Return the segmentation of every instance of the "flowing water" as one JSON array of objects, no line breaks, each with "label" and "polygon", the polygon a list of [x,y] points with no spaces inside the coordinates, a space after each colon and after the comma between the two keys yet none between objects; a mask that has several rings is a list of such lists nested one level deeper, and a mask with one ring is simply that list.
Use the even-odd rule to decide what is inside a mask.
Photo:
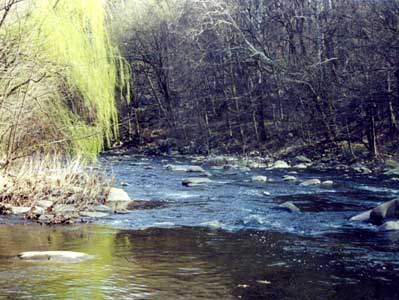
[{"label": "flowing water", "polygon": [[[189,188],[182,186],[181,182],[189,174],[169,171],[163,167],[167,162],[160,158],[118,157],[107,156],[102,161],[117,179],[116,183],[127,182],[130,186],[124,187],[133,198],[143,200],[142,207],[127,214],[114,215],[95,224],[63,227],[45,227],[17,222],[13,219],[1,219],[4,225],[0,225],[0,299],[231,299],[399,299],[399,232],[378,232],[375,226],[347,221],[352,215],[398,196],[399,188],[397,183],[379,178],[340,173],[295,170],[299,179],[319,178],[323,180],[334,180],[335,184],[332,188],[306,187],[282,181],[281,177],[293,170],[261,170],[236,173],[206,169],[212,173],[212,183],[201,187]],[[15,257],[19,252],[31,250],[71,250],[94,254],[94,259],[75,264],[66,264],[22,261]],[[290,213],[275,209],[276,205],[290,200],[302,209],[301,213]],[[255,183],[250,180],[253,175],[265,175],[273,179],[274,183]]]}]

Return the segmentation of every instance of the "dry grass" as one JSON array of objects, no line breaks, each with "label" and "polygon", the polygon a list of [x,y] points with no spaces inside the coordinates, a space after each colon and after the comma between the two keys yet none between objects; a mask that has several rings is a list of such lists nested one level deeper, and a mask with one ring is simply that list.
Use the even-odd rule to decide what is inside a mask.
[{"label": "dry grass", "polygon": [[61,204],[70,204],[75,206],[79,210],[83,210],[91,206],[99,204],[104,204],[108,195],[111,183],[103,173],[98,168],[86,166],[82,160],[78,158],[72,160],[64,159],[57,157],[34,157],[21,160],[12,165],[3,176],[6,180],[6,184],[0,187],[0,202],[14,206],[27,206],[34,207],[38,201],[43,200],[53,201],[54,205]]}]

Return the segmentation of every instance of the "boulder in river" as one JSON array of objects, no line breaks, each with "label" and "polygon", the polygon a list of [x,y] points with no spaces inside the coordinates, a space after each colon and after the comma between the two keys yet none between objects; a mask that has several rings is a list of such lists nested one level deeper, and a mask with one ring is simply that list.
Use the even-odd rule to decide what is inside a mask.
[{"label": "boulder in river", "polygon": [[104,218],[109,216],[109,214],[102,212],[85,211],[81,211],[83,212],[80,212],[80,216],[84,217],[93,218]]},{"label": "boulder in river", "polygon": [[265,176],[254,176],[250,179],[254,182],[262,182],[264,183],[268,181],[268,178]]},{"label": "boulder in river", "polygon": [[354,216],[349,220],[353,221],[357,221],[370,222],[376,225],[380,225],[389,221],[399,221],[399,199],[395,199],[384,203],[378,206],[373,209],[366,211]]},{"label": "boulder in river", "polygon": [[182,181],[182,184],[183,186],[192,187],[205,185],[212,182],[209,178],[203,177],[190,177],[192,178],[187,178]]},{"label": "boulder in river", "polygon": [[300,163],[298,164],[293,166],[293,168],[300,169],[306,169],[311,165],[307,163]]},{"label": "boulder in river", "polygon": [[320,183],[322,182],[318,179],[311,179],[307,180],[301,183],[300,185],[303,186],[314,186],[322,184]]},{"label": "boulder in river", "polygon": [[394,160],[390,159],[385,161],[385,165],[389,168],[394,169],[399,169],[399,161]]},{"label": "boulder in river", "polygon": [[363,212],[354,216],[350,218],[350,221],[355,221],[366,222],[370,220],[370,214],[372,210],[368,210],[368,211]]},{"label": "boulder in river", "polygon": [[381,224],[388,220],[395,220],[399,219],[399,199],[395,199],[390,201],[389,201],[382,204],[373,209],[370,214],[370,221],[374,224],[380,225]]},{"label": "boulder in river", "polygon": [[284,175],[283,178],[284,181],[289,181],[293,182],[297,180],[298,179],[294,176],[290,175]]},{"label": "boulder in river", "polygon": [[112,187],[110,190],[108,197],[106,201],[106,205],[110,207],[113,211],[127,209],[128,206],[132,201],[127,193],[127,192],[122,189]]},{"label": "boulder in river", "polygon": [[296,205],[291,202],[285,202],[277,206],[277,208],[293,213],[294,212],[300,212],[300,210]]},{"label": "boulder in river", "polygon": [[92,258],[92,256],[88,254],[79,252],[65,251],[30,251],[28,252],[23,252],[17,255],[19,258],[24,260],[47,261],[73,263],[80,262]]},{"label": "boulder in river", "polygon": [[53,204],[53,202],[48,200],[40,200],[36,202],[36,206],[39,207],[44,208],[42,209],[46,209],[52,206]]},{"label": "boulder in river", "polygon": [[386,222],[380,226],[378,228],[379,231],[395,231],[399,230],[399,221],[390,221]]},{"label": "boulder in river", "polygon": [[107,202],[124,201],[128,202],[131,201],[132,201],[127,193],[127,192],[122,189],[116,188],[111,188],[107,199]]},{"label": "boulder in river", "polygon": [[273,165],[269,168],[272,169],[283,169],[290,168],[290,165],[286,162],[282,160],[278,160],[273,163]]},{"label": "boulder in river", "polygon": [[324,187],[332,187],[334,184],[335,183],[331,180],[327,180],[325,181],[324,181],[320,184]]},{"label": "boulder in river", "polygon": [[295,160],[301,163],[311,163],[312,161],[308,158],[306,156],[300,155],[298,156],[297,157],[296,155]]},{"label": "boulder in river", "polygon": [[31,207],[21,207],[13,206],[11,209],[12,214],[17,215],[22,215],[28,213],[31,209]]}]

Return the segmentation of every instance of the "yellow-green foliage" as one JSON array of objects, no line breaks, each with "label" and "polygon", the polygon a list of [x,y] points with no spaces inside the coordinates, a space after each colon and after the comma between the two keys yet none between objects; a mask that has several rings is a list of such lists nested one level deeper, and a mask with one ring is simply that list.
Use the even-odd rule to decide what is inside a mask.
[{"label": "yellow-green foliage", "polygon": [[48,141],[55,144],[64,144],[62,148],[74,154],[82,154],[94,157],[104,148],[104,141],[109,143],[114,134],[117,134],[117,114],[115,102],[115,90],[117,86],[123,90],[128,90],[129,73],[120,56],[118,50],[111,44],[106,27],[107,13],[106,2],[101,0],[32,0],[26,2],[20,10],[24,13],[15,14],[14,18],[24,19],[9,26],[16,36],[24,33],[30,37],[24,39],[26,55],[35,57],[35,64],[41,64],[44,69],[40,72],[46,74],[47,78],[42,84],[51,84],[55,86],[51,93],[51,100],[46,102],[47,113],[52,116],[53,127],[62,132],[60,141]]}]

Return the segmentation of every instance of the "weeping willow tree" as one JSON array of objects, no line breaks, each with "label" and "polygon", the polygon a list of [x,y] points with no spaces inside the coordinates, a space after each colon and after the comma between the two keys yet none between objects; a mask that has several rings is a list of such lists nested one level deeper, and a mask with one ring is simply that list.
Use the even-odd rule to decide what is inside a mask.
[{"label": "weeping willow tree", "polygon": [[[107,29],[108,2],[99,0],[25,0],[16,4],[8,10],[5,20],[0,27],[0,150],[9,158],[27,154],[31,152],[50,151],[61,151],[72,154],[81,154],[87,157],[95,157],[113,137],[117,135],[117,112],[115,102],[115,90],[128,91],[129,69],[110,40]],[[1,0],[4,7],[13,0]]]}]

